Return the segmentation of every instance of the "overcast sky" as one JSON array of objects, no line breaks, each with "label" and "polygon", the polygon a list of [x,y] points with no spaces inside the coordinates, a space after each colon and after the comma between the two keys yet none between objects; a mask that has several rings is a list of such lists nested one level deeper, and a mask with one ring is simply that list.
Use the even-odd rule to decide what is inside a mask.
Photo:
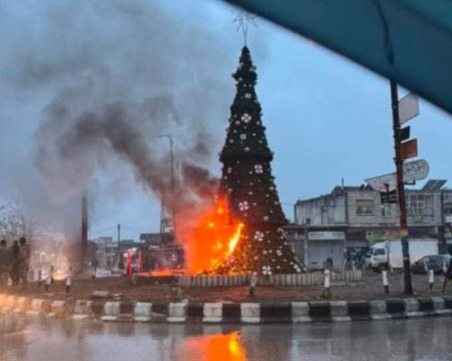
[{"label": "overcast sky", "polygon": [[[111,152],[97,149],[95,159],[76,159],[84,165],[83,172],[69,162],[61,169],[61,162],[51,163],[54,158],[40,159],[39,146],[51,147],[55,123],[49,120],[49,109],[63,98],[75,114],[83,110],[96,110],[99,104],[119,100],[128,110],[143,105],[147,97],[168,97],[178,123],[174,124],[163,115],[158,127],[151,121],[144,132],[153,152],[167,154],[168,142],[157,137],[157,130],[173,134],[177,152],[183,158],[192,157],[186,145],[194,141],[189,137],[204,137],[209,147],[208,154],[196,159],[197,164],[203,165],[217,175],[221,172],[217,154],[221,149],[235,88],[231,74],[236,68],[243,41],[233,22],[234,14],[229,6],[214,0],[184,0],[138,1],[122,0],[68,1],[26,0],[0,3],[0,132],[1,200],[19,199],[34,214],[46,213],[45,223],[64,217],[57,224],[77,223],[80,190],[87,184],[91,195],[91,212],[90,237],[115,235],[116,224],[122,223],[123,238],[138,238],[139,233],[158,231],[159,203],[155,196],[138,181],[131,166]],[[287,217],[292,218],[292,205],[297,199],[317,196],[329,192],[345,178],[345,185],[361,185],[366,178],[392,172],[394,167],[389,85],[387,81],[308,40],[290,33],[261,19],[257,19],[258,27],[249,29],[248,43],[258,74],[257,92],[262,107],[269,143],[276,155],[272,165],[279,192]],[[411,122],[411,136],[418,138],[419,155],[430,163],[430,178],[452,179],[450,164],[452,125],[450,116],[422,101],[420,116]],[[55,178],[65,172],[65,177],[55,182]],[[400,88],[400,97],[407,92]]]}]

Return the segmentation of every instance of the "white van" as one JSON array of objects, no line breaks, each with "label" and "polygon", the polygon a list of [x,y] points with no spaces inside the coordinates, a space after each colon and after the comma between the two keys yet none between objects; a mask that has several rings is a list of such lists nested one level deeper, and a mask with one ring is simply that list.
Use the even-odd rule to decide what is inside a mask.
[{"label": "white van", "polygon": [[[389,241],[375,243],[371,248],[370,266],[375,271],[380,271],[391,268],[396,269],[403,269],[403,260],[401,242],[400,240],[387,240]],[[438,241],[433,239],[410,239],[409,244],[410,262],[412,264],[426,255],[438,255]]]}]

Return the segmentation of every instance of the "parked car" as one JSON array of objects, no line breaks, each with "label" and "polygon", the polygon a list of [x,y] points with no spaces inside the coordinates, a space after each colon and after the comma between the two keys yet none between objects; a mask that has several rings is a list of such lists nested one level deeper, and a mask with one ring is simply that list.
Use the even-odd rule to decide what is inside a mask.
[{"label": "parked car", "polygon": [[[403,260],[402,249],[400,240],[387,240],[387,241],[375,243],[371,248],[371,268],[375,271],[379,271],[391,269],[403,269]],[[438,255],[438,241],[434,239],[418,239],[414,240],[409,239],[409,250],[411,261],[415,261],[429,255]]]},{"label": "parked car", "polygon": [[428,270],[433,269],[435,274],[442,274],[444,271],[444,267],[448,267],[451,257],[451,256],[447,254],[441,254],[439,255],[429,255],[422,258],[414,263],[411,267],[411,272],[414,274],[426,274],[426,267]]}]

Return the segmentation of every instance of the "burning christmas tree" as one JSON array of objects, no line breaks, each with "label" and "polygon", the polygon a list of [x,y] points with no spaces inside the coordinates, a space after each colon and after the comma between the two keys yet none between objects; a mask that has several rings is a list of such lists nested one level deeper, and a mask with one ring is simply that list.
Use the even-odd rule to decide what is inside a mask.
[{"label": "burning christmas tree", "polygon": [[234,221],[243,225],[237,245],[224,263],[214,270],[219,273],[254,271],[265,274],[280,273],[301,273],[301,267],[285,237],[282,227],[286,222],[279,199],[270,164],[273,158],[273,154],[268,145],[263,124],[261,120],[261,108],[255,91],[255,87],[257,78],[256,69],[252,62],[249,50],[245,45],[242,50],[239,66],[233,76],[236,81],[237,92],[231,108],[231,115],[225,144],[220,155],[220,160],[223,164],[220,188],[220,194],[227,195],[228,205]]}]

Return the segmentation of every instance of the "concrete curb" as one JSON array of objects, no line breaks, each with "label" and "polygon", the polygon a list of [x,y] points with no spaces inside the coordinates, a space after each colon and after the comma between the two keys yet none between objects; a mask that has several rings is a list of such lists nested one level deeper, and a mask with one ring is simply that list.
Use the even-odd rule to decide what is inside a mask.
[{"label": "concrete curb", "polygon": [[2,313],[19,312],[29,316],[40,316],[78,320],[88,320],[93,319],[105,322],[151,322],[184,323],[232,323],[255,324],[280,323],[333,322],[344,322],[368,320],[381,320],[420,317],[452,315],[452,297],[426,297],[398,299],[349,301],[316,301],[310,302],[246,303],[190,303],[186,302],[164,303],[154,303],[127,301],[81,300],[46,300],[4,295],[0,295],[0,309]]}]

